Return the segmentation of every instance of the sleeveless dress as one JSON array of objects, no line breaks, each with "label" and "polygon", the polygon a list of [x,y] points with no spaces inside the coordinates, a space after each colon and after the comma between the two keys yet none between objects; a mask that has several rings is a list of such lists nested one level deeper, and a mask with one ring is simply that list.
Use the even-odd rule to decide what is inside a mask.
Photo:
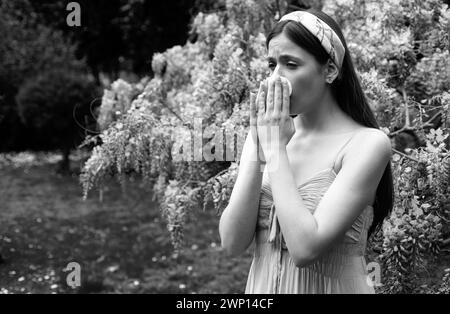
[{"label": "sleeveless dress", "polygon": [[[274,294],[278,293],[287,294],[364,293],[375,293],[374,288],[366,282],[368,274],[364,255],[368,230],[373,220],[373,206],[368,205],[357,218],[341,240],[311,264],[301,268],[297,267],[290,256],[283,238],[277,218],[274,204],[269,183],[263,181],[261,189],[257,224],[254,237],[255,247],[245,290],[246,294]],[[334,169],[337,157],[342,150],[358,131],[355,131],[341,148],[334,159],[333,166],[318,172],[296,188],[307,208],[313,213],[325,193],[337,175]]]}]

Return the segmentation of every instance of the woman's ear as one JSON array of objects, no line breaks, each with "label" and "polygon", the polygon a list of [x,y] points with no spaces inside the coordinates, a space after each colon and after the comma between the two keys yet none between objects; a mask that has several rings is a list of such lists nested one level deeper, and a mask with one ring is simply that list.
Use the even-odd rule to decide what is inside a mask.
[{"label": "woman's ear", "polygon": [[330,84],[338,77],[339,71],[339,70],[335,63],[329,59],[328,59],[327,63],[325,66],[325,79],[328,84]]}]

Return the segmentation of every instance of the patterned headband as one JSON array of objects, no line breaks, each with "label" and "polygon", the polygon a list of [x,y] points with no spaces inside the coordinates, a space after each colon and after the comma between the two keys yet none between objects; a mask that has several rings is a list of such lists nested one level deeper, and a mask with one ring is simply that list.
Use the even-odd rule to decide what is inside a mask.
[{"label": "patterned headband", "polygon": [[341,41],[333,29],[320,19],[314,15],[308,12],[304,11],[295,11],[282,16],[278,22],[286,20],[291,20],[300,23],[310,31],[314,36],[318,38],[321,44],[327,52],[333,61],[338,67],[340,70],[342,67],[343,60],[345,53],[345,49]]}]

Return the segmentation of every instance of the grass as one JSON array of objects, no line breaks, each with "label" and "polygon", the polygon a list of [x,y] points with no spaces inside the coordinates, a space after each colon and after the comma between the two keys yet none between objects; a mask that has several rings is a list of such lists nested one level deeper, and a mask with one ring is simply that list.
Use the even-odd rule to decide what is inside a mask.
[{"label": "grass", "polygon": [[[0,253],[3,260],[0,264],[0,292],[7,293],[240,293],[244,291],[251,260],[250,251],[238,258],[229,258],[221,251],[218,230],[219,217],[212,210],[193,214],[186,227],[184,247],[178,254],[173,249],[165,223],[161,217],[158,206],[152,200],[148,188],[137,182],[130,182],[125,193],[117,182],[111,181],[103,192],[103,202],[99,200],[98,193],[91,193],[87,200],[83,201],[77,176],[63,176],[56,173],[56,164],[45,157],[41,160],[26,161],[18,164],[4,163],[0,170],[0,189],[2,197],[0,208]],[[69,262],[78,262],[81,267],[81,287],[73,289],[66,284],[67,272],[62,272]]]}]

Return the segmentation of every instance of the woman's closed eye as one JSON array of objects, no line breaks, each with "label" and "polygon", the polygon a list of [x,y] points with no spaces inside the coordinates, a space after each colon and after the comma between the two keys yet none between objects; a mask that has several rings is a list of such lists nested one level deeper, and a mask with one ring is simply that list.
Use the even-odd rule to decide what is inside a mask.
[{"label": "woman's closed eye", "polygon": [[[291,69],[295,69],[297,66],[297,64],[292,62],[289,62],[285,64],[285,66]],[[268,68],[271,69],[272,69],[277,65],[271,62],[268,63]]]}]

